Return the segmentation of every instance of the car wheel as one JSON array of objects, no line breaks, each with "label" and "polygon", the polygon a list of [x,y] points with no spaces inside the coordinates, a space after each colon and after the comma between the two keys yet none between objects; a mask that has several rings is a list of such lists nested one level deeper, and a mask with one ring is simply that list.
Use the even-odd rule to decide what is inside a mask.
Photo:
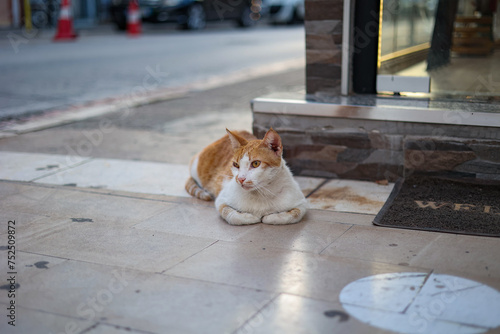
[{"label": "car wheel", "polygon": [[43,11],[34,11],[32,14],[32,24],[37,28],[45,28],[48,24],[49,22],[47,13],[46,13]]},{"label": "car wheel", "polygon": [[293,12],[293,14],[289,21],[287,22],[289,25],[293,25],[302,23],[302,21],[298,13],[299,8],[295,8]]},{"label": "car wheel", "polygon": [[127,28],[127,18],[125,15],[115,14],[113,20],[117,29],[121,31],[125,31]]},{"label": "car wheel", "polygon": [[156,16],[156,20],[154,21],[161,22],[166,22],[168,20],[169,16],[167,12],[161,12]]},{"label": "car wheel", "polygon": [[186,22],[184,25],[185,28],[191,30],[199,30],[205,28],[206,24],[206,17],[205,12],[202,5],[197,3],[196,3],[192,5],[187,9],[187,15]]},{"label": "car wheel", "polygon": [[250,6],[246,6],[243,10],[237,22],[240,27],[250,27],[255,26],[259,18],[259,14],[253,13],[251,10]]}]

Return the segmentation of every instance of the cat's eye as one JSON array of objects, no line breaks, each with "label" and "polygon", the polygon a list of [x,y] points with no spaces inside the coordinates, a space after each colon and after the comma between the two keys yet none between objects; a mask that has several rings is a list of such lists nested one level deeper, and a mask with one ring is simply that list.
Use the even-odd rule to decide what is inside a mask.
[{"label": "cat's eye", "polygon": [[261,165],[261,161],[256,161],[258,160],[254,161],[253,161],[251,165],[253,168],[256,168],[260,166]]},{"label": "cat's eye", "polygon": [[239,164],[235,162],[233,162],[233,167],[240,169],[239,168]]}]

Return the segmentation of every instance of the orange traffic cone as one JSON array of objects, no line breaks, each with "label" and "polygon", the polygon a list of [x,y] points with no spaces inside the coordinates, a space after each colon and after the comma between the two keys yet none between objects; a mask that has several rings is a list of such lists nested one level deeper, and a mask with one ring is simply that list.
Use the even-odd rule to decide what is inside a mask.
[{"label": "orange traffic cone", "polygon": [[138,0],[130,0],[129,3],[127,21],[127,31],[129,36],[135,37],[140,35],[141,33],[141,16],[139,8]]},{"label": "orange traffic cone", "polygon": [[58,28],[55,38],[54,36],[54,41],[74,40],[77,36],[73,29],[72,13],[71,8],[70,0],[62,0],[59,16],[58,24]]}]

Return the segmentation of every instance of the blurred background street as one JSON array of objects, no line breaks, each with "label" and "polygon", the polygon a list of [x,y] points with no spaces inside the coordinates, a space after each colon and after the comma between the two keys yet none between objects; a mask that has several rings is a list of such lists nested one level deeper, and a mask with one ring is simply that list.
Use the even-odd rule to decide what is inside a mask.
[{"label": "blurred background street", "polygon": [[68,124],[57,126],[53,125],[39,131],[32,131],[19,135],[1,139],[0,149],[4,151],[69,155],[84,157],[91,157],[175,163],[187,165],[191,157],[207,144],[221,137],[225,132],[225,128],[252,131],[252,114],[249,102],[254,98],[274,92],[299,92],[304,90],[304,69],[296,69],[201,91],[193,91],[178,97],[159,102],[122,110]]},{"label": "blurred background street", "polygon": [[7,120],[54,109],[61,110],[92,101],[182,86],[186,87],[195,82],[214,80],[221,85],[235,73],[239,75],[247,73],[249,78],[272,72],[274,68],[286,69],[291,63],[292,69],[305,62],[305,47],[303,26],[272,26],[263,24],[247,29],[237,29],[228,23],[209,23],[205,30],[189,31],[178,30],[175,26],[143,24],[143,34],[136,38],[130,38],[126,34],[106,25],[96,28],[78,31],[80,36],[75,41],[58,43],[52,41],[54,30],[36,30],[30,34],[20,31],[0,31],[0,72],[0,120]]}]

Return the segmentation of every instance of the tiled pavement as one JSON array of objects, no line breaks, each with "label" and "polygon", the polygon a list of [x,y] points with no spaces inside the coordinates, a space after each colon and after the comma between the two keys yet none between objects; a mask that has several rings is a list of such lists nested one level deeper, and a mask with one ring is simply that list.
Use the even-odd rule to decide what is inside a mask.
[{"label": "tiled pavement", "polygon": [[[342,289],[356,280],[377,274],[402,273],[449,274],[473,280],[500,290],[500,239],[376,227],[371,223],[392,190],[392,185],[381,185],[370,182],[332,180],[298,177],[298,181],[309,200],[311,209],[302,223],[285,226],[254,225],[250,226],[230,226],[220,219],[212,204],[188,197],[183,188],[188,166],[178,164],[90,158],[0,151],[0,210],[2,214],[2,229],[0,233],[2,280],[0,295],[3,312],[0,324],[0,333],[376,333],[392,333],[365,323],[346,313],[339,298]],[[15,220],[15,269],[16,286],[14,299],[8,296],[7,252],[9,220]],[[463,323],[450,321],[456,332],[480,332],[496,326],[486,324],[471,331],[463,330]],[[9,326],[7,305],[15,299],[16,327]],[[425,318],[418,319],[433,324],[442,312],[436,312]],[[425,328],[417,325],[412,332],[425,332]],[[369,307],[379,312],[376,303]]]}]

